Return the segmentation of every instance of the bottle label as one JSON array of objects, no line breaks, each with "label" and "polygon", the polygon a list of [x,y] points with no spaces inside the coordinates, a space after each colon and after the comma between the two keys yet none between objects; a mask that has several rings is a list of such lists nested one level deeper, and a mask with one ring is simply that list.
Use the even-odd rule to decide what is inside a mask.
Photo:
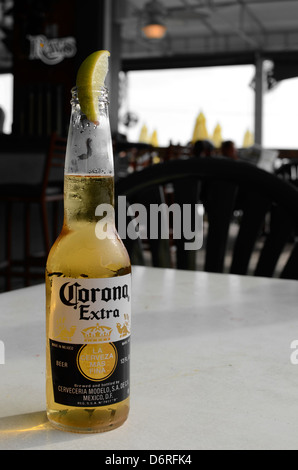
[{"label": "bottle label", "polygon": [[131,274],[122,276],[110,278],[95,279],[53,278],[51,305],[51,315],[49,327],[49,337],[54,397],[56,403],[70,406],[83,407],[97,407],[115,404],[129,397],[130,332],[131,306]]}]

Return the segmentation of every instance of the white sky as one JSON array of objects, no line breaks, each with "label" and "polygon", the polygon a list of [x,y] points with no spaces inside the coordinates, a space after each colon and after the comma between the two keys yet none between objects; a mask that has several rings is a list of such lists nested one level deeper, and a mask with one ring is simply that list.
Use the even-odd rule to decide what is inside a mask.
[{"label": "white sky", "polygon": [[[128,130],[121,125],[119,130],[127,134],[129,141],[138,141],[142,125],[146,124],[150,135],[156,128],[160,146],[167,146],[170,140],[174,143],[185,144],[191,140],[195,121],[199,113],[203,112],[206,118],[207,130],[212,136],[215,126],[219,123],[222,129],[222,138],[234,140],[237,146],[242,146],[244,135],[247,129],[253,132],[254,128],[254,92],[249,85],[254,75],[254,66],[248,66],[236,66],[129,72],[128,77],[128,97],[121,110],[122,115],[127,110],[134,112],[138,115],[139,121],[136,126]],[[298,78],[283,80],[274,90],[265,94],[264,98],[263,139],[263,148],[298,148]],[[10,133],[12,124],[13,86],[13,77],[9,74],[0,75],[0,105],[5,110],[6,116],[3,132]]]},{"label": "white sky", "polygon": [[[134,112],[138,115],[139,121],[136,126],[128,130],[121,125],[120,131],[126,133],[130,141],[138,141],[141,128],[145,124],[150,135],[156,128],[160,146],[167,146],[170,140],[174,143],[185,144],[191,140],[195,121],[199,113],[203,112],[206,118],[207,130],[212,136],[215,126],[219,123],[221,127],[223,139],[233,139],[237,146],[242,146],[244,135],[247,130],[254,131],[254,92],[249,85],[254,75],[254,66],[234,66],[153,71],[140,71],[128,73],[128,85],[129,89],[127,103],[122,109],[122,114],[127,110]],[[265,94],[264,99],[263,138],[263,147],[270,148],[298,148],[298,78],[282,81],[275,89]]]},{"label": "white sky", "polygon": [[4,133],[11,133],[12,120],[13,112],[13,74],[0,74],[0,107],[4,110],[5,114],[4,129]]}]

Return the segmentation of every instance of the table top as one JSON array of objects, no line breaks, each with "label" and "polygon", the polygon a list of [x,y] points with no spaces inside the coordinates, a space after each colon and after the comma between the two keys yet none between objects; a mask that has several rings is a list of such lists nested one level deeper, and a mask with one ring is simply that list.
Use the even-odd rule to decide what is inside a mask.
[{"label": "table top", "polygon": [[0,366],[0,449],[53,449],[144,450],[253,449],[298,449],[298,421],[297,397],[298,389],[298,365],[292,364],[295,351],[290,346],[298,337],[298,283],[294,281],[154,268],[134,267],[133,274],[131,392],[131,411],[125,424],[111,432],[89,435],[64,432],[55,429],[48,423],[45,412],[45,289],[43,284],[6,293],[0,295],[0,339],[5,350],[5,361]]}]

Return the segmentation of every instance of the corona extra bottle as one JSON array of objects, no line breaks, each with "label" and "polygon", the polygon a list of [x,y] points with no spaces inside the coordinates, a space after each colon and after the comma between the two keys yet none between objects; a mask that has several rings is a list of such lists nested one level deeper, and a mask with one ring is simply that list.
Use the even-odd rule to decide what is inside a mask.
[{"label": "corona extra bottle", "polygon": [[113,217],[114,195],[113,156],[108,112],[107,89],[101,86],[99,90],[92,89],[92,98],[96,103],[96,119],[88,117],[83,111],[79,100],[80,91],[77,87],[72,90],[72,107],[65,162],[64,193],[64,219],[62,231],[49,253],[46,268],[47,368],[46,386],[48,418],[53,425],[63,430],[77,432],[102,432],[118,427],[126,420],[129,410],[130,315],[131,291],[131,268],[128,254],[116,231]]}]

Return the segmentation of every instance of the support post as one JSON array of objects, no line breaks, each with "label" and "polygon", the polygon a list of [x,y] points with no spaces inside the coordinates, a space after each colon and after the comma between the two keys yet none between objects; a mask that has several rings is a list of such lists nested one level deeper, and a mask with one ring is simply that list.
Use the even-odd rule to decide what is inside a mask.
[{"label": "support post", "polygon": [[107,79],[107,85],[109,89],[109,102],[110,100],[109,112],[111,129],[112,133],[117,133],[118,129],[119,98],[119,74],[121,70],[121,49],[120,30],[121,26],[116,22],[117,2],[114,0],[105,0],[105,25],[104,44],[104,48],[110,51],[111,55],[109,62],[109,73]]},{"label": "support post", "polygon": [[255,114],[254,127],[255,143],[262,146],[263,122],[263,98],[265,81],[264,78],[264,60],[259,53],[256,57],[255,68],[256,66],[255,81]]}]

